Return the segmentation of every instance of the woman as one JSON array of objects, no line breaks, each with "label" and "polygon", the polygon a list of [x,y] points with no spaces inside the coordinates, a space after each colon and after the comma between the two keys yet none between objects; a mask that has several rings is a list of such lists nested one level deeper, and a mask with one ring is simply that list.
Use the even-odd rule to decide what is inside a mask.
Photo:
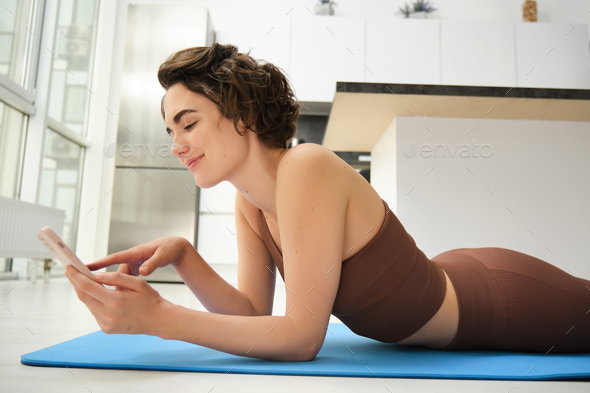
[{"label": "woman", "polygon": [[[356,333],[379,341],[449,350],[482,349],[552,353],[590,352],[590,281],[571,275],[540,259],[515,251],[495,247],[451,250],[428,260],[388,206],[364,178],[332,152],[317,144],[301,144],[287,150],[289,141],[295,136],[299,108],[285,75],[272,64],[260,64],[247,54],[238,54],[236,46],[214,44],[210,47],[189,48],[174,54],[161,65],[157,76],[166,93],[162,100],[162,115],[174,145],[172,151],[193,174],[198,187],[209,188],[227,180],[236,187],[235,212],[238,249],[238,290],[222,279],[184,238],[165,237],[112,255],[87,265],[92,270],[121,263],[117,273],[96,274],[100,282],[117,287],[115,291],[100,286],[70,268],[67,274],[81,300],[86,304],[105,333],[147,334],[189,342],[233,354],[280,361],[304,361],[314,359],[323,344],[331,313]],[[191,310],[166,301],[140,277],[170,263],[209,312]],[[286,316],[271,316],[277,267],[286,285]]]}]

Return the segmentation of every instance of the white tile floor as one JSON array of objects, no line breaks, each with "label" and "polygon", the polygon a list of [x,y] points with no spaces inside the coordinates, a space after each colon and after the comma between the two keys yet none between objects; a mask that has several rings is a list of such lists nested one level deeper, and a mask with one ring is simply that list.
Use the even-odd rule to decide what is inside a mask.
[{"label": "white tile floor", "polygon": [[[27,366],[20,363],[21,355],[100,330],[93,316],[77,297],[68,280],[64,278],[50,278],[49,284],[40,279],[34,284],[27,281],[0,281],[0,392],[61,392],[111,393],[122,392],[176,392],[262,392],[279,390],[283,393],[304,391],[333,392],[452,392],[471,391],[501,393],[544,392],[590,392],[590,381],[551,381],[543,382],[451,380],[445,379],[355,378],[261,375],[144,371],[131,371],[73,368]],[[205,310],[185,285],[153,283],[153,287],[166,299],[189,308]],[[273,315],[283,315],[285,310],[285,287],[278,282]],[[216,268],[217,272],[236,287],[237,274],[234,268]],[[330,322],[339,322],[333,316]]]}]

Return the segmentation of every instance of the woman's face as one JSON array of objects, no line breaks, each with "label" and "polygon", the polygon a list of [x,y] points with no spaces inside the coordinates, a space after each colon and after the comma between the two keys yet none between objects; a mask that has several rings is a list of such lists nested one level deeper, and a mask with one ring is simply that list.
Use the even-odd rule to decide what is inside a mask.
[{"label": "woman's face", "polygon": [[[210,188],[229,178],[234,171],[246,157],[248,151],[250,138],[240,136],[237,132],[232,121],[221,116],[216,104],[209,100],[203,95],[195,93],[189,90],[181,83],[176,83],[167,90],[164,102],[165,122],[166,129],[174,141],[171,151],[185,165],[189,164],[195,158],[202,156],[196,165],[189,165],[189,170],[194,174],[196,184],[202,188]],[[240,120],[239,126],[243,126]]]}]

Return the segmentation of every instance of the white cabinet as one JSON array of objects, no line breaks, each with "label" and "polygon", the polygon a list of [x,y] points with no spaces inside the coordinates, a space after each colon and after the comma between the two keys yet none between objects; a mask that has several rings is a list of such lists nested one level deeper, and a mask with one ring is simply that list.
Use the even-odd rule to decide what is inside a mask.
[{"label": "white cabinet", "polygon": [[337,81],[358,82],[455,85],[590,89],[590,53],[588,49],[588,27],[584,25],[563,24],[428,20],[389,18],[365,18],[316,15],[303,13],[299,15],[285,15],[271,21],[263,17],[245,18],[240,14],[227,14],[215,21],[217,42],[236,44],[241,52],[251,51],[252,56],[272,63],[283,69],[291,82],[298,100],[306,102],[333,102]]},{"label": "white cabinet", "polygon": [[440,34],[439,27],[441,23],[437,20],[422,20],[387,18],[367,18],[366,39],[366,58],[365,81],[381,83],[436,84],[440,84]]},{"label": "white cabinet", "polygon": [[510,22],[488,22],[446,21],[441,22],[441,57],[442,77],[441,84],[446,85],[506,86],[514,87],[516,83],[514,36],[514,24]]},{"label": "white cabinet", "polygon": [[224,181],[214,187],[200,190],[200,197],[199,220],[197,250],[206,262],[210,264],[231,264],[236,265],[238,261],[236,229],[235,228],[235,216],[234,212],[236,189],[231,183]]},{"label": "white cabinet", "polygon": [[590,89],[590,55],[588,39],[588,25],[559,24],[551,23],[516,23],[515,27],[516,53],[517,87],[550,88]]},{"label": "white cabinet", "polygon": [[340,17],[313,15],[292,16],[291,57],[290,79],[295,91],[296,98],[302,101],[333,102],[335,94],[337,81],[363,82],[365,65],[365,19],[352,17]]}]

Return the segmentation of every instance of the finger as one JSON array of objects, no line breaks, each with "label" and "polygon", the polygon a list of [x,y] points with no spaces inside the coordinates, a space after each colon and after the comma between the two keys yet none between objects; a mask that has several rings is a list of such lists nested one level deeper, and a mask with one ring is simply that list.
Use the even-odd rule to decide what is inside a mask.
[{"label": "finger", "polygon": [[[138,276],[139,274],[140,273],[135,274],[131,274],[131,270],[133,270],[126,264],[122,264],[119,266],[118,273],[135,276]],[[115,289],[119,291],[120,291],[126,288],[119,286],[115,286]],[[135,271],[137,271],[137,268],[135,268]]]},{"label": "finger", "polygon": [[141,286],[146,284],[143,279],[118,272],[111,272],[107,273],[97,274],[98,281],[104,284],[114,286],[121,290],[129,289],[138,292],[141,290]]},{"label": "finger", "polygon": [[116,262],[113,262],[113,261],[115,254],[112,254],[105,257],[101,258],[96,261],[88,263],[86,263],[86,266],[92,271],[96,270],[110,266]]},{"label": "finger", "polygon": [[[100,313],[100,310],[104,309],[104,304],[92,296],[88,294],[82,289],[81,289],[77,280],[79,277],[74,273],[68,272],[68,279],[72,285],[78,297],[88,308],[95,317],[97,312]],[[80,272],[78,275],[83,276]]]},{"label": "finger", "polygon": [[149,247],[144,244],[133,247],[132,248],[109,255],[98,260],[87,264],[86,266],[91,270],[95,270],[117,264],[139,264],[150,258],[153,253],[152,247]]},{"label": "finger", "polygon": [[103,320],[103,315],[105,315],[106,310],[106,306],[102,303],[79,288],[76,282],[69,277],[68,277],[75,291],[78,298],[86,305],[88,309],[102,329],[103,324],[101,323]]},{"label": "finger", "polygon": [[81,273],[76,269],[70,266],[66,267],[68,277],[72,283],[76,285],[77,288],[98,301],[104,305],[105,304],[105,300],[109,293],[109,289],[105,288],[100,281],[98,274],[95,278],[97,279],[98,283],[92,280]]},{"label": "finger", "polygon": [[75,275],[74,277],[79,277],[76,275],[80,275],[83,276],[100,285],[104,287],[104,285],[98,282],[94,276],[94,279],[90,278],[84,274],[80,272],[77,268],[72,265],[66,265],[65,269],[66,271],[66,276],[70,276]]},{"label": "finger", "polygon": [[[119,267],[118,271],[124,273],[124,274],[128,274],[136,277],[140,275],[139,270],[140,266],[135,265],[121,264]],[[126,268],[122,268],[121,266],[126,266]]]},{"label": "finger", "polygon": [[104,308],[104,304],[99,301],[79,288],[74,282],[73,285],[78,298],[86,305],[89,310],[94,316],[99,315]]},{"label": "finger", "polygon": [[117,272],[124,274],[126,274],[131,275],[131,271],[129,265],[125,264],[121,264],[118,269]]},{"label": "finger", "polygon": [[96,270],[110,266],[118,264],[127,263],[133,263],[137,261],[140,257],[134,249],[127,250],[112,254],[102,258],[96,261],[86,264],[90,271]]}]

